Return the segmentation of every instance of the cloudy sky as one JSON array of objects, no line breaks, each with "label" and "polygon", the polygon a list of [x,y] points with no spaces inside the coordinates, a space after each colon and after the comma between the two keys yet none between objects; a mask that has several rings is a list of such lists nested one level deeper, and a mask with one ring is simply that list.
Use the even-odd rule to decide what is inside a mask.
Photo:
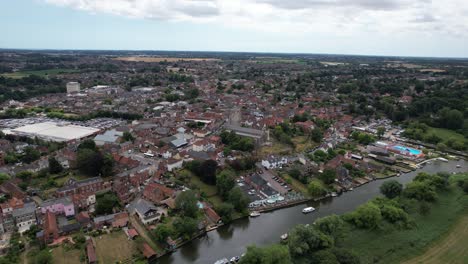
[{"label": "cloudy sky", "polygon": [[455,57],[468,57],[468,0],[10,0],[1,0],[0,5],[0,48],[99,49],[166,50],[286,52],[350,54]]}]

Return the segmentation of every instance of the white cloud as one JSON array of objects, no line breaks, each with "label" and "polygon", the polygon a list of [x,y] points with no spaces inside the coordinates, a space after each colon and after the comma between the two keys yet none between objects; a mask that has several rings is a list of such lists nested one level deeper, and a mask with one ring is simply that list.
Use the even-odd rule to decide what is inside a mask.
[{"label": "white cloud", "polygon": [[207,23],[213,23],[255,31],[282,33],[292,35],[318,33],[324,33],[345,36],[357,34],[427,34],[455,36],[468,36],[468,2],[464,0],[42,0],[48,3],[62,6],[66,6],[94,13],[106,13],[129,17],[145,19],[155,19],[173,21],[187,21]]}]

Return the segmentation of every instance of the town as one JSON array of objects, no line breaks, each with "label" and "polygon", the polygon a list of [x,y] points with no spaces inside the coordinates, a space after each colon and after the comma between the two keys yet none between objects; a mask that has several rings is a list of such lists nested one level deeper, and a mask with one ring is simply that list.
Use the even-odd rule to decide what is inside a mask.
[{"label": "town", "polygon": [[[271,217],[265,212],[325,199],[340,199],[340,194],[353,191],[367,183],[393,177],[399,177],[433,162],[461,161],[467,157],[468,141],[468,70],[468,61],[456,60],[325,55],[186,52],[146,52],[26,51],[2,50],[0,54],[0,250],[6,263],[16,263],[21,259],[51,259],[58,263],[151,263],[188,243],[238,219]],[[457,164],[451,172],[464,172],[467,168]],[[240,256],[225,256],[237,262]]]}]

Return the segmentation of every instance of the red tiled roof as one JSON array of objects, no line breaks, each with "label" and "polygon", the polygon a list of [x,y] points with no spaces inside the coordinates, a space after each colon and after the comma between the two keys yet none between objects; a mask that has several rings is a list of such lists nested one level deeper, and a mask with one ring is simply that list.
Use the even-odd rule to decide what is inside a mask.
[{"label": "red tiled roof", "polygon": [[146,259],[147,257],[147,259],[152,257],[156,255],[156,252],[146,243],[145,242],[142,246],[142,252],[145,257]]}]

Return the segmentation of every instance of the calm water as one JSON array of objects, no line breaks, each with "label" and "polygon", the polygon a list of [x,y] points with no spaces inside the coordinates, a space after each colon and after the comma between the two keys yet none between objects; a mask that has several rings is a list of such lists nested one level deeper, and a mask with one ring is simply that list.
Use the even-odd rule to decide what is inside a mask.
[{"label": "calm water", "polygon": [[[279,242],[281,234],[285,233],[295,225],[311,223],[317,218],[333,214],[342,214],[351,211],[361,204],[379,195],[379,188],[382,183],[389,179],[371,182],[350,192],[345,193],[339,197],[333,198],[318,202],[312,202],[308,204],[318,209],[313,213],[305,215],[301,211],[306,205],[300,205],[263,214],[259,217],[255,218],[247,218],[238,220],[231,224],[210,232],[205,236],[195,240],[178,249],[177,251],[160,259],[158,263],[169,264],[198,263],[209,264],[213,263],[217,260],[225,257],[229,258],[233,256],[240,255],[245,252],[248,245],[256,244],[260,246],[269,244]],[[395,179],[402,183],[406,183],[411,181],[415,177],[417,173],[423,171],[432,173],[444,171],[451,172],[468,172],[468,161],[457,161],[441,162],[437,161],[427,165],[423,168],[398,177],[390,178]],[[460,164],[462,168],[456,168],[456,164]]]}]

